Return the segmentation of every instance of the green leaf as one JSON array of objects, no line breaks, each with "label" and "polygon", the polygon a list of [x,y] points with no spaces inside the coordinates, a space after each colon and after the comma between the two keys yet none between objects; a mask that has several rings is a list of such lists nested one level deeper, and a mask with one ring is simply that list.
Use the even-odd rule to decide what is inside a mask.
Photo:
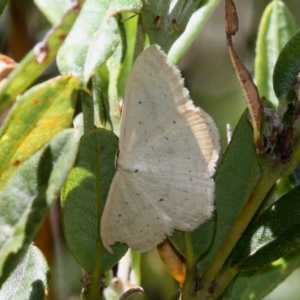
[{"label": "green leaf", "polygon": [[273,88],[273,72],[276,61],[280,52],[289,39],[296,33],[296,25],[294,20],[286,5],[282,1],[278,0],[279,1],[273,1],[267,6],[261,19],[259,29],[256,47],[255,72],[256,81],[260,96],[264,96],[276,106],[279,104]]},{"label": "green leaf", "polygon": [[295,270],[300,267],[300,260],[299,249],[297,249],[292,252],[288,254],[284,257],[275,262],[260,269],[253,271],[244,272],[240,272],[233,282],[227,289],[222,299],[260,300],[270,293],[275,287],[283,281]]},{"label": "green leaf", "polygon": [[139,23],[139,17],[132,17],[132,13],[127,12],[122,14],[123,20],[127,20],[123,23],[124,27],[126,40],[126,51],[124,59],[122,61],[122,67],[121,72],[119,76],[118,85],[119,95],[123,96],[124,94],[126,84],[128,76],[130,72],[133,62],[135,58],[134,56],[140,53],[139,48],[144,49],[144,42],[145,32],[142,32],[142,41],[138,40],[137,33],[139,30],[142,31],[141,25]]},{"label": "green leaf", "polygon": [[[230,230],[240,212],[254,185],[259,171],[255,151],[252,140],[252,131],[251,126],[247,118],[247,113],[245,113],[240,120],[235,130],[231,141],[224,155],[215,175],[215,180],[216,190],[215,188],[216,213],[213,217],[191,233],[191,242],[195,259],[201,258],[198,264],[199,277],[201,276],[206,266],[215,254]],[[175,231],[172,237],[169,238],[180,253],[186,257],[185,248],[185,244],[183,236],[181,232]]]},{"label": "green leaf", "polygon": [[7,81],[3,87],[1,87],[0,96],[0,115],[7,106],[15,101],[17,96],[23,93],[38,77],[48,67],[55,57],[66,36],[76,19],[80,7],[75,3],[67,10],[59,23],[50,30],[43,40],[35,46],[34,50],[30,51],[17,68],[8,76]]},{"label": "green leaf", "polygon": [[115,50],[104,65],[96,71],[93,78],[94,105],[97,119],[100,119],[100,123],[104,128],[111,129],[117,134],[119,133],[120,113],[119,101],[118,82],[122,64],[126,50],[126,44],[124,26],[120,17],[116,17],[117,21],[114,24],[114,28],[112,27],[116,36],[120,36],[120,42],[116,46]]},{"label": "green leaf", "polygon": [[149,0],[145,1],[143,7],[141,11],[143,23],[144,28],[149,37],[150,44],[159,44],[166,53],[167,53],[174,42],[184,31],[191,16],[193,12],[195,12],[199,5],[201,1],[197,0],[193,1],[177,1],[170,11],[171,0],[165,1]]},{"label": "green leaf", "polygon": [[256,182],[257,175],[259,174],[259,169],[256,154],[253,143],[251,126],[247,118],[247,111],[241,118],[235,130],[231,141],[224,155],[215,175],[215,201],[216,211],[215,218],[210,219],[203,229],[198,231],[198,236],[199,240],[193,239],[193,245],[197,245],[206,234],[207,226],[211,226],[214,231],[213,243],[211,244],[206,256],[202,258],[198,264],[199,275],[201,275],[207,264],[211,261],[226,237],[249,196]]},{"label": "green leaf", "polygon": [[27,91],[18,101],[11,110],[0,130],[0,171],[1,177],[0,182],[0,186],[4,184],[7,180],[17,169],[21,164],[54,136],[63,129],[70,127],[73,117],[78,85],[77,79],[70,76],[61,76],[36,86]]},{"label": "green leaf", "polygon": [[269,264],[283,256],[300,246],[300,213],[299,209],[300,201],[300,187],[297,187],[282,197],[249,226],[236,246],[232,255],[232,259],[231,266],[240,270],[251,270],[261,268],[266,265]]},{"label": "green leaf", "polygon": [[[192,244],[193,250],[193,254],[196,261],[201,255],[207,251],[210,245],[214,231],[214,226],[211,221],[208,221],[203,224],[202,224],[196,229],[190,233],[190,240]],[[186,243],[183,232],[177,230],[176,229],[172,235],[172,236],[168,237],[169,239],[178,251],[185,257],[186,257],[186,251],[185,247],[186,247],[185,243]],[[202,233],[205,232],[205,234]]]},{"label": "green leaf", "polygon": [[[88,271],[92,271],[95,268],[99,268],[102,273],[112,268],[126,252],[128,248],[125,244],[116,243],[112,248],[114,252],[113,254],[108,253],[101,244],[100,249],[97,249],[97,244],[100,240],[100,219],[104,205],[115,170],[114,162],[116,153],[118,148],[118,137],[111,132],[104,129],[97,129],[86,134],[81,138],[79,151],[75,165],[70,174],[67,181],[62,194],[63,220],[63,224],[64,232],[67,244],[74,257],[81,267]],[[99,266],[95,265],[98,256],[101,262]]]},{"label": "green leaf", "polygon": [[198,9],[191,17],[188,22],[186,29],[174,43],[171,47],[170,52],[169,50],[168,56],[169,60],[175,65],[177,64],[190,47],[195,40],[198,35],[200,30],[201,30],[212,13],[217,6],[221,0],[205,0],[201,2],[200,6]]},{"label": "green leaf", "polygon": [[64,130],[23,164],[18,170],[6,183],[0,191],[0,230],[1,234],[0,247],[0,286],[11,273],[25,253],[35,236],[44,220],[45,216],[58,198],[61,188],[65,181],[76,156],[78,144],[78,135],[75,129]]},{"label": "green leaf", "polygon": [[[109,130],[112,130],[112,126],[109,114],[109,104],[108,100],[107,95],[104,95],[103,88],[103,80],[102,76],[96,73],[95,73],[92,78],[93,94],[92,101],[93,99],[93,109],[94,113],[93,120],[94,118],[93,126],[95,126],[98,128],[105,128]],[[107,92],[108,88],[108,84],[106,81],[104,84],[104,88]]]},{"label": "green leaf", "polygon": [[60,20],[63,14],[72,3],[72,1],[70,0],[33,0],[36,5],[43,13],[47,18],[51,24],[57,24]]},{"label": "green leaf", "polygon": [[9,1],[10,0],[0,0],[0,14],[1,16],[5,8]]},{"label": "green leaf", "polygon": [[120,36],[114,32],[117,20],[113,16],[122,11],[130,11],[138,13],[142,5],[141,0],[104,0],[100,1],[94,0],[87,0],[84,4],[81,12],[65,42],[58,54],[57,63],[62,74],[69,74],[71,73],[80,78],[82,84],[86,85],[90,77],[96,69],[105,63],[115,50],[120,40]]},{"label": "green leaf", "polygon": [[296,76],[298,75],[300,68],[300,50],[299,52],[300,44],[300,31],[298,31],[289,41],[282,50],[279,56],[274,69],[273,82],[274,90],[277,97],[281,105],[285,106],[289,103],[293,101],[295,97],[294,87],[296,83]]},{"label": "green leaf", "polygon": [[42,253],[36,246],[30,245],[28,250],[26,254],[20,263],[3,285],[0,291],[0,299],[17,299],[42,300],[48,292],[49,270],[46,260]]}]

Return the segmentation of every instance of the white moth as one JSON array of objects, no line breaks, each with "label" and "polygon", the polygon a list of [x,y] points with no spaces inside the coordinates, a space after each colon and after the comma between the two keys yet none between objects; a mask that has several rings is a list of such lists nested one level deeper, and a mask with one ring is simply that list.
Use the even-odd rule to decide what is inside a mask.
[{"label": "white moth", "polygon": [[136,60],[129,76],[126,88],[121,122],[119,144],[119,155],[117,161],[117,171],[113,179],[105,206],[101,221],[101,238],[106,249],[112,253],[111,245],[117,242],[125,243],[134,250],[143,252],[153,248],[168,236],[172,234],[173,229],[184,231],[191,231],[210,218],[214,207],[214,183],[212,179],[219,151],[219,137],[217,129],[212,118],[199,108],[195,108],[189,97],[189,92],[183,87],[183,81],[177,68],[168,63],[167,57],[157,45],[152,45],[142,52]]}]

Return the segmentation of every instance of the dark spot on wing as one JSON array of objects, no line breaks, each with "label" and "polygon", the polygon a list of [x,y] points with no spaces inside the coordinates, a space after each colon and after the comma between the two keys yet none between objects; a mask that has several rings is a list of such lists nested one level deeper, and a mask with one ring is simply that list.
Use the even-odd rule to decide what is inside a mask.
[{"label": "dark spot on wing", "polygon": [[163,201],[165,199],[161,198],[160,197],[159,201]]}]

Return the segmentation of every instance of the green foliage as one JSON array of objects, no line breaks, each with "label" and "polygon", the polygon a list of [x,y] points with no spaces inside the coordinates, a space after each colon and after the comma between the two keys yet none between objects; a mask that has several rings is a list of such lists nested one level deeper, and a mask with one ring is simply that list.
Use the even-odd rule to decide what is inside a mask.
[{"label": "green foliage", "polygon": [[78,10],[78,5],[74,4],[65,13],[61,19],[61,21],[51,29],[42,41],[36,45],[34,49],[27,54],[20,64],[9,76],[8,80],[1,89],[0,94],[1,99],[0,106],[0,113],[2,113],[7,106],[15,101],[17,96],[22,94],[47,68],[56,56],[58,50],[63,43],[65,37],[71,28],[76,19]]},{"label": "green foliage", "polygon": [[0,291],[0,299],[28,299],[32,300],[37,299],[43,299],[46,292],[48,292],[49,268],[46,261],[44,256],[38,248],[32,245],[30,245],[25,256],[8,278],[3,285]]},{"label": "green foliage", "polygon": [[272,1],[266,8],[264,13],[261,19],[259,29],[257,41],[257,51],[255,59],[255,75],[258,89],[261,96],[264,96],[275,105],[278,105],[278,101],[273,89],[273,77],[274,66],[283,47],[296,31],[295,21],[283,1]]},{"label": "green foliage", "polygon": [[122,40],[120,29],[121,24],[112,16],[118,11],[122,11],[129,10],[133,12],[138,12],[141,7],[141,1],[137,0],[133,1],[102,1],[101,4],[97,1],[86,1],[73,27],[64,44],[61,48],[58,54],[57,61],[61,74],[67,74],[72,73],[79,78],[84,87],[92,75],[98,67],[102,66],[115,51],[117,46]]},{"label": "green foliage", "polygon": [[297,49],[300,43],[300,32],[298,31],[288,42],[281,52],[276,63],[274,71],[273,80],[274,89],[275,93],[279,100],[283,102],[284,106],[288,103],[293,101],[295,97],[295,93],[293,88],[296,82],[296,76],[299,72],[299,64],[300,66],[299,57],[299,53]]},{"label": "green foliage", "polygon": [[[128,248],[125,244],[117,244],[113,246],[113,254],[108,253],[103,247],[100,237],[100,222],[99,222],[111,182],[115,172],[114,162],[115,160],[115,154],[118,148],[118,138],[111,132],[104,129],[99,129],[88,132],[82,136],[76,161],[74,167],[70,173],[62,194],[63,222],[65,237],[70,250],[81,267],[88,271],[98,268],[102,274],[114,266],[126,252]],[[77,239],[78,235],[85,237],[82,239]],[[99,250],[97,247],[98,241],[100,244]],[[101,261],[98,266],[95,261]],[[96,256],[100,256],[98,260]]]},{"label": "green foliage", "polygon": [[[53,25],[41,43],[37,44],[8,77],[0,89],[0,112],[4,111],[10,104],[14,104],[0,129],[0,286],[0,299],[8,298],[13,294],[22,299],[42,299],[48,288],[48,266],[40,251],[32,243],[49,211],[61,193],[62,223],[67,246],[77,262],[84,269],[82,299],[144,299],[145,295],[140,287],[129,289],[129,266],[131,262],[131,279],[135,285],[140,285],[140,268],[144,268],[138,253],[123,257],[128,249],[127,245],[118,243],[112,246],[113,254],[106,252],[100,237],[100,220],[111,182],[115,172],[115,157],[117,152],[120,117],[119,99],[123,97],[125,83],[132,63],[148,42],[160,44],[172,63],[178,63],[220,0],[190,1],[177,1],[170,10],[170,1],[146,0],[126,0],[46,1],[35,0],[36,4]],[[274,0],[266,7],[259,26],[255,63],[255,76],[259,92],[274,104],[271,113],[280,119],[279,125],[270,117],[265,119],[264,127],[270,129],[270,134],[261,138],[267,143],[275,136],[277,145],[260,155],[255,152],[252,129],[246,112],[242,115],[229,144],[220,159],[215,176],[215,212],[213,217],[191,233],[176,231],[170,238],[175,252],[187,268],[181,299],[262,299],[300,265],[299,198],[300,189],[288,181],[288,191],[279,191],[283,195],[273,204],[278,179],[291,174],[300,162],[299,102],[300,93],[296,78],[300,70],[300,33],[296,31],[295,22],[288,8],[282,1]],[[39,84],[37,80],[55,58],[61,75]],[[77,99],[80,103],[83,120],[71,130]],[[112,269],[122,258],[126,261],[119,265],[118,282],[114,281]],[[0,1],[1,14],[8,1]],[[17,288],[22,285],[22,295]]]},{"label": "green foliage", "polygon": [[17,265],[26,252],[44,220],[46,213],[51,209],[59,194],[61,188],[68,175],[69,171],[76,156],[78,140],[78,133],[73,129],[68,129],[63,131],[46,144],[22,164],[18,168],[1,189],[0,194],[0,211],[1,233],[2,231],[0,250],[0,285],[4,282]]},{"label": "green foliage", "polygon": [[299,231],[300,213],[297,208],[300,200],[300,189],[297,187],[279,199],[249,226],[237,244],[232,254],[232,260],[231,264],[240,270],[260,269],[299,247]]},{"label": "green foliage", "polygon": [[9,1],[10,0],[1,0],[0,3],[0,14],[2,14],[6,6]]}]

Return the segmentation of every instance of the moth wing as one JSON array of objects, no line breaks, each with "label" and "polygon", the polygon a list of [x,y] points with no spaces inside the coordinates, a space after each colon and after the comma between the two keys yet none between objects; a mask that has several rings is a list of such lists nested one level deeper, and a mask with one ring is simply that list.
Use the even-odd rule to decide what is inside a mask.
[{"label": "moth wing", "polygon": [[150,46],[138,57],[132,69],[127,83],[120,132],[118,170],[112,183],[101,221],[101,234],[105,247],[111,250],[109,246],[117,241],[126,243],[134,250],[145,251],[155,246],[172,232],[173,228],[181,230],[192,230],[209,218],[213,210],[214,184],[211,178],[218,157],[219,147],[219,139],[218,132],[212,119],[203,111],[194,107],[189,98],[188,92],[183,86],[183,82],[177,69],[168,63],[166,55],[156,46]]},{"label": "moth wing", "polygon": [[[202,156],[206,162],[202,169],[213,174],[219,151],[219,137],[217,129],[211,117],[202,110],[194,107],[189,97],[189,92],[183,87],[183,81],[177,68],[169,63],[166,56],[157,45],[153,45],[147,48],[136,60],[133,66],[128,79],[125,92],[124,107],[123,107],[119,141],[120,153],[124,157],[130,157],[136,161],[140,161],[145,152],[162,136],[166,136],[176,128],[183,127],[193,134],[188,134],[188,137],[197,141],[198,146],[201,150]],[[186,135],[184,130],[180,130],[180,134]]]},{"label": "moth wing", "polygon": [[116,242],[126,243],[129,247],[137,251],[145,251],[160,243],[167,235],[171,234],[171,228],[167,228],[169,221],[165,220],[163,212],[158,211],[151,199],[139,184],[135,180],[131,174],[127,174],[121,171],[117,171],[110,188],[108,197],[101,220],[101,236],[104,247],[112,253],[111,246]]}]

